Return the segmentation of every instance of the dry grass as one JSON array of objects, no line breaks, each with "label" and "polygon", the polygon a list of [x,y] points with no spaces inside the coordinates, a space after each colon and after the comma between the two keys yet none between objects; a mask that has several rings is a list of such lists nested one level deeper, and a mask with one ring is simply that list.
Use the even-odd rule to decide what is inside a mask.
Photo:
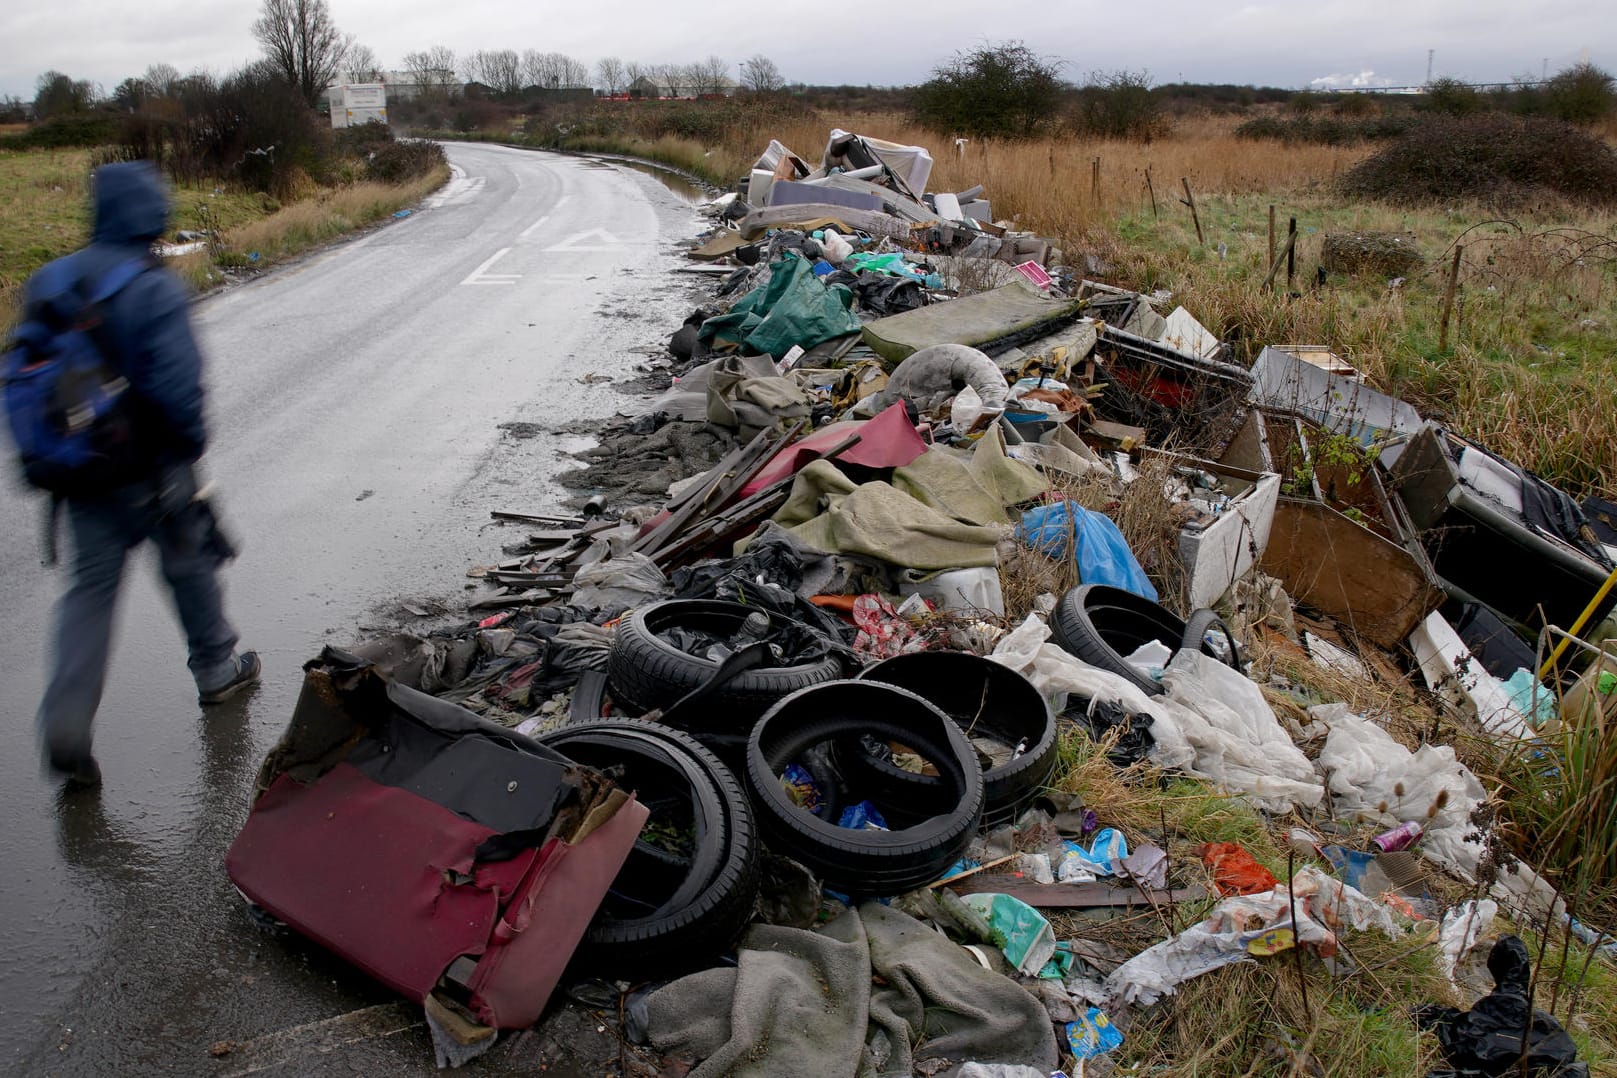
[{"label": "dry grass", "polygon": [[[972,141],[957,155],[951,141],[893,114],[827,112],[785,120],[743,121],[707,147],[688,139],[663,140],[666,145],[600,138],[578,148],[645,153],[727,185],[742,175],[772,136],[815,164],[832,126],[930,147],[937,158],[930,189],[956,191],[982,182],[999,218],[1054,237],[1069,257],[1096,252],[1114,264],[1111,281],[1145,290],[1165,288],[1248,361],[1264,343],[1320,342],[1350,356],[1377,387],[1406,399],[1571,491],[1617,494],[1617,216],[1544,200],[1499,223],[1487,206],[1464,204],[1420,210],[1344,200],[1333,193],[1334,181],[1369,152],[1367,147],[1294,146],[1233,136],[1238,117],[1194,116],[1177,120],[1170,135],[1151,143],[1046,139],[1018,143]],[[1324,234],[1342,230],[1409,231],[1429,260],[1394,289],[1384,279],[1331,277],[1324,289],[1311,286]],[[1276,206],[1281,243],[1289,216],[1299,223],[1294,294],[1259,289],[1269,264],[1269,206]],[[1448,264],[1455,243],[1465,248],[1446,348],[1439,348],[1439,322]],[[1198,241],[1180,184],[1186,177],[1194,193],[1205,239]],[[1099,192],[1092,190],[1092,163],[1100,158]],[[1155,189],[1155,213],[1146,183],[1147,169]]]},{"label": "dry grass", "polygon": [[223,264],[238,264],[255,254],[272,262],[293,255],[375,223],[420,200],[447,180],[448,169],[442,166],[426,176],[397,186],[370,182],[357,183],[341,188],[324,190],[260,219],[225,232],[222,260]]}]

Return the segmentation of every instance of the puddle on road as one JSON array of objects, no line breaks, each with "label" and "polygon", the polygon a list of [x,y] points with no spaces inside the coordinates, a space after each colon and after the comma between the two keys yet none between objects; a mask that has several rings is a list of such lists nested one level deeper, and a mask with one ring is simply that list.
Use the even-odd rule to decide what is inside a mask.
[{"label": "puddle on road", "polygon": [[682,201],[691,205],[705,204],[711,197],[710,193],[701,185],[679,174],[645,162],[613,158],[609,159],[586,159],[585,167],[599,168],[604,167],[614,167],[630,169],[651,176]]}]

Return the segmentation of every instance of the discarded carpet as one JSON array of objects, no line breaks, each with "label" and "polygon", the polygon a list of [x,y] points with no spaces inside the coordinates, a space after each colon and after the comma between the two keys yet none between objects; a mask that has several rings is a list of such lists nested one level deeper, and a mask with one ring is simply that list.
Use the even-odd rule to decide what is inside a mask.
[{"label": "discarded carpet", "polygon": [[738,967],[703,971],[666,985],[648,997],[646,1031],[651,1043],[664,1052],[690,1052],[703,1060],[689,1078],[883,1078],[912,1075],[916,1060],[939,1059],[1026,1064],[1048,1074],[1057,1061],[1054,1033],[1042,1005],[1012,980],[979,966],[966,951],[915,919],[877,903],[867,903],[836,918],[817,931],[755,925],[741,943]]}]

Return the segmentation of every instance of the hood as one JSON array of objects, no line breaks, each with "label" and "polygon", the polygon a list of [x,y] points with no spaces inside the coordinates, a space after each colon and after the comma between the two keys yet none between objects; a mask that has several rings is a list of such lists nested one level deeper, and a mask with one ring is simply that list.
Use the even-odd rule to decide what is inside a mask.
[{"label": "hood", "polygon": [[93,241],[107,243],[148,243],[163,233],[169,220],[170,207],[166,186],[155,166],[147,160],[106,165],[95,170],[92,183],[94,212]]}]

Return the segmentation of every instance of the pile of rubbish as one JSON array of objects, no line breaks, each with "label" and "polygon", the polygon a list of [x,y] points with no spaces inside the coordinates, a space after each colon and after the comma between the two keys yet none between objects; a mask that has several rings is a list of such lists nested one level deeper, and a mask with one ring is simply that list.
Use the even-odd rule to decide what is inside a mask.
[{"label": "pile of rubbish", "polygon": [[[525,534],[501,563],[472,570],[487,587],[464,622],[316,658],[291,728],[265,763],[252,813],[230,856],[231,877],[251,902],[424,1006],[443,1063],[463,1063],[538,1017],[558,982],[586,976],[620,982],[627,1036],[704,1074],[870,1073],[1029,1076],[1103,1071],[1137,1013],[1212,970],[1297,949],[1330,962],[1347,931],[1414,940],[1430,921],[1452,972],[1503,911],[1541,924],[1567,911],[1525,864],[1500,873],[1486,896],[1445,908],[1418,865],[1476,885],[1490,850],[1475,820],[1487,794],[1447,745],[1404,746],[1375,715],[1252,679],[1247,648],[1274,639],[1346,678],[1404,660],[1484,737],[1531,738],[1559,720],[1557,698],[1617,717],[1617,652],[1594,643],[1615,602],[1610,505],[1568,496],[1368,385],[1348,362],[1317,346],[1269,346],[1248,366],[1181,306],[1084,278],[1051,243],[994,221],[983,190],[927,193],[928,151],[834,130],[817,168],[773,141],[735,191],[713,202],[714,232],[689,254],[718,287],[669,342],[669,388],[635,419],[602,435],[605,462],[645,443],[702,447],[712,465],[652,492],[619,484],[572,515],[505,510],[494,515]],[[1271,815],[1297,814],[1290,881],[1229,842],[1176,862],[1165,835],[1129,834],[1063,787],[1062,742],[1088,734],[1112,760],[1192,776]],[[1437,1003],[1422,1012],[1458,1074],[1504,1074],[1486,1061],[1527,1056],[1540,1074],[1579,1074],[1570,1041],[1553,1017],[1529,1012],[1514,938],[1493,945],[1498,988],[1467,1013]],[[1075,911],[1099,919],[1201,901],[1191,927],[1126,954],[1070,934]],[[1134,495],[1159,504],[1173,540],[1142,558],[1108,510]],[[1035,559],[1076,585],[1017,599],[1010,567]]]}]

